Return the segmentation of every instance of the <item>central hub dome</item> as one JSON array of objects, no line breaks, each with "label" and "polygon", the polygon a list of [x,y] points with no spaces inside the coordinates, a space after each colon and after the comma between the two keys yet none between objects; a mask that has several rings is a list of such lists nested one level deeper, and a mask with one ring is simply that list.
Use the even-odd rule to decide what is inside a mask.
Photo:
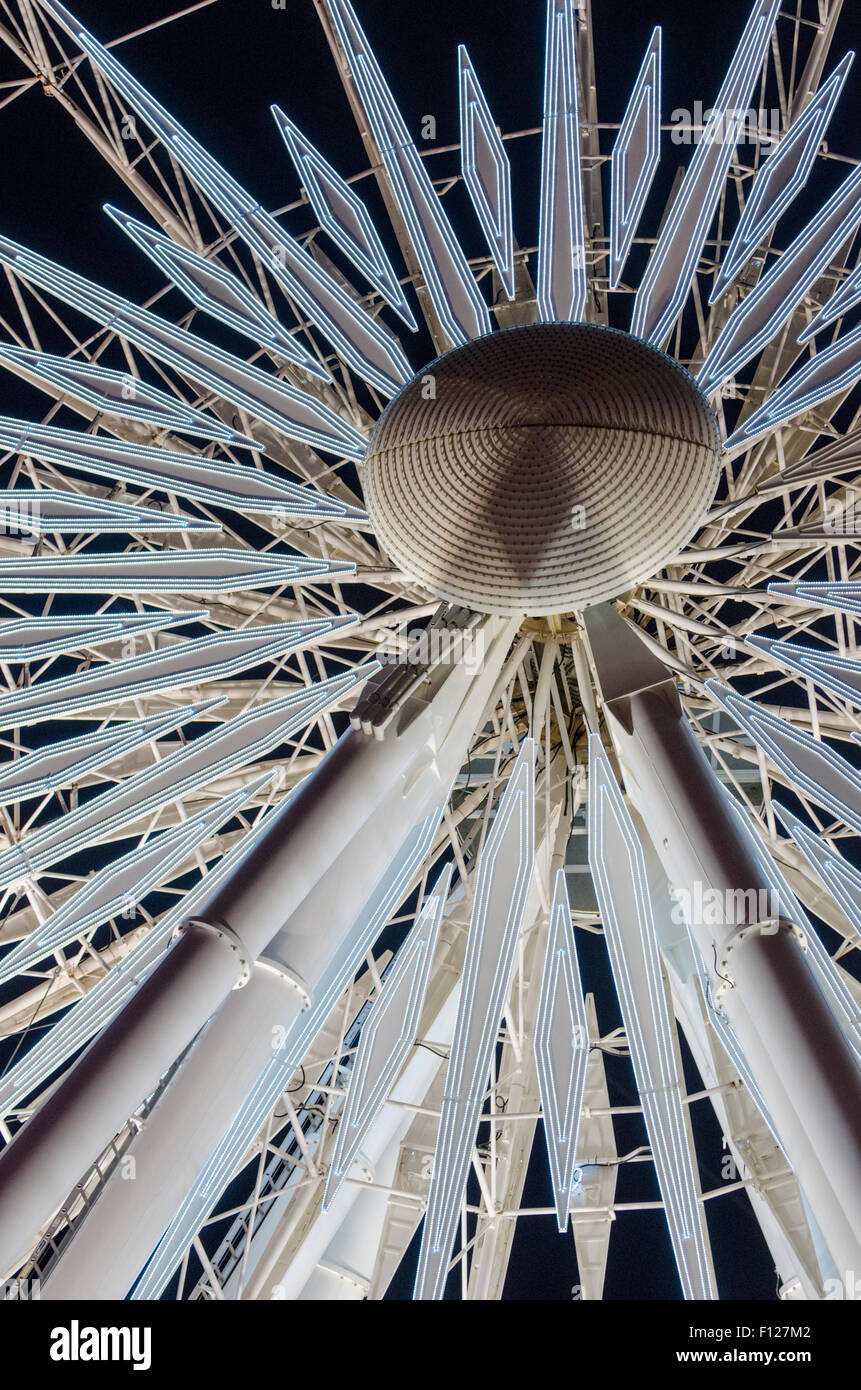
[{"label": "central hub dome", "polygon": [[443,355],[409,383],[389,404],[371,437],[364,475],[366,505],[382,546],[405,572],[445,599],[490,614],[547,616],[611,599],[656,573],[693,536],[713,498],[718,481],[720,441],[714,414],[691,376],[673,359],[625,333],[598,325],[555,323],[523,326],[483,337]]}]

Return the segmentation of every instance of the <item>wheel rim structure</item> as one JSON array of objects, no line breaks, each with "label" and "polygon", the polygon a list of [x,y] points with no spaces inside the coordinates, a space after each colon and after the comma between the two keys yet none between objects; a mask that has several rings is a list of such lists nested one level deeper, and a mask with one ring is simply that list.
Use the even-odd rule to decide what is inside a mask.
[{"label": "wheel rim structure", "polygon": [[[272,110],[302,195],[270,215],[134,76],[119,40],[106,46],[57,0],[6,0],[0,26],[24,93],[40,82],[119,178],[113,220],[155,267],[162,287],[144,306],[0,234],[5,279],[0,364],[42,409],[0,419],[0,616],[3,836],[1,862],[0,1278],[40,1281],[44,1298],[333,1299],[518,1297],[524,1228],[559,1229],[578,1298],[612,1297],[616,1222],[640,1222],[661,1259],[640,1296],[715,1298],[734,1285],[712,1255],[713,1212],[729,1204],[786,1299],[822,1299],[845,1287],[861,1234],[855,1221],[861,922],[857,496],[861,164],[827,144],[828,124],[852,65],[839,46],[839,0],[752,3],[712,111],[679,127],[689,152],[664,216],[647,201],[668,136],[661,105],[661,29],[654,29],[622,119],[598,123],[591,0],[547,0],[543,118],[502,138],[466,48],[457,50],[461,139],[451,147],[417,142],[373,53],[375,25],[344,0],[314,2],[367,153],[369,170],[347,182],[279,107]],[[537,245],[517,244],[517,171],[516,153],[541,171]],[[533,379],[512,358],[517,343],[549,344]],[[774,99],[779,130],[747,119]]]}]

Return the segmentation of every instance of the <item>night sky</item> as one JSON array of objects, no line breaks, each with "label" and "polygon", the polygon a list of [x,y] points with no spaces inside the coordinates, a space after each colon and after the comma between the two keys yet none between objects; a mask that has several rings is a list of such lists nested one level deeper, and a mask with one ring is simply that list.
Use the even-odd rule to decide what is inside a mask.
[{"label": "night sky", "polygon": [[[276,209],[298,197],[298,182],[267,107],[277,102],[345,175],[360,171],[367,161],[311,0],[287,0],[287,9],[273,9],[270,0],[219,0],[215,5],[120,47],[115,54],[265,206]],[[440,145],[458,140],[456,45],[465,42],[498,124],[507,132],[540,124],[543,80],[544,2],[531,0],[509,5],[468,0],[359,0],[357,10],[410,128],[418,131],[423,116],[435,115]],[[105,200],[141,217],[137,203],[54,103],[35,89],[0,112],[5,194],[0,231],[140,302],[161,284],[156,272],[100,210]],[[750,8],[750,0],[693,3],[689,0],[593,0],[599,120],[619,121],[654,24],[663,24],[663,119],[677,107],[711,106]],[[776,1275],[742,1193],[709,1203],[708,1214],[721,1293],[724,1298],[774,1299]],[[680,1297],[662,1218],[645,1213],[620,1216],[611,1241],[606,1298]],[[567,1299],[578,1280],[572,1240],[556,1236],[551,1217],[519,1223],[505,1298]],[[513,144],[515,237],[522,246],[537,241],[539,141],[533,136]],[[103,42],[170,12],[170,0],[134,0],[134,4],[79,0],[70,6]],[[604,1032],[616,1026],[608,966],[600,938],[578,934],[585,985],[605,1001],[599,1021]],[[827,137],[832,149],[856,155],[859,70],[852,73]],[[720,1135],[710,1107],[699,1103],[695,1113],[704,1188],[720,1186]],[[780,245],[834,187],[846,166],[818,170],[777,237]],[[665,137],[656,190],[647,207],[645,225],[651,232],[677,165],[690,155]],[[621,1168],[617,1196],[621,1201],[658,1197],[649,1165]],[[830,72],[845,51],[861,42],[861,7],[847,4],[825,71]],[[536,1144],[524,1195],[526,1206],[550,1204],[544,1147]],[[635,1100],[629,1063],[608,1059],[613,1101],[621,1105]],[[616,1129],[620,1154],[645,1141],[642,1119],[625,1116]],[[19,387],[4,375],[2,413],[27,413]],[[393,1298],[409,1297],[414,1264],[410,1259],[390,1292]],[[0,80],[19,76],[18,60],[1,48]],[[361,185],[375,214],[381,206],[370,180]],[[482,249],[473,224],[471,250]],[[466,210],[452,211],[458,229]],[[37,393],[29,393],[29,408],[38,408]],[[630,314],[628,297],[615,312]],[[690,1067],[690,1089],[700,1083]],[[292,231],[312,225],[301,218]]]}]

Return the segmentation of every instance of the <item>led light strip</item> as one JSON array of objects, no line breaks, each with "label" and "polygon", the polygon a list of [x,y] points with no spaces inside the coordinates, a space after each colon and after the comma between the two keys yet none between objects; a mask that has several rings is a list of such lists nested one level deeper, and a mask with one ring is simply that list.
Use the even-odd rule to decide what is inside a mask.
[{"label": "led light strip", "polygon": [[854,53],[849,51],[812,99],[759,169],[727,251],[721,263],[708,303],[713,304],[720,298],[806,183],[854,58]]},{"label": "led light strip", "polygon": [[852,234],[861,219],[861,166],[857,166],[849,174],[833,195],[733,311],[710,350],[697,376],[697,383],[705,394],[711,395],[769,342],[820,277],[839,248]]},{"label": "led light strip", "polygon": [[195,789],[256,759],[346,696],[357,685],[380,668],[372,662],[352,672],[249,711],[221,725],[172,754],[67,814],[33,831],[26,839],[0,853],[0,888],[44,870],[56,862],[133,825]]},{"label": "led light strip", "polygon": [[435,313],[453,347],[490,332],[492,324],[480,290],[375,57],[348,0],[324,0],[343,48],[371,131],[387,173],[398,209],[406,224],[410,242],[420,266]]},{"label": "led light strip", "polygon": [[548,0],[547,9],[537,285],[537,299],[540,316],[544,321],[578,321],[583,318],[588,290],[580,151],[576,48],[577,0]]},{"label": "led light strip", "polygon": [[590,1047],[588,1022],[575,945],[565,871],[559,869],[556,878],[533,1043],[547,1146],[559,1231],[564,1233],[568,1224],[571,1199],[575,1186],[576,1155]]},{"label": "led light strip", "polygon": [[443,811],[442,804],[411,832],[384,879],[362,911],[315,986],[313,1006],[300,1015],[260,1075],[257,1082],[171,1222],[131,1297],[136,1300],[157,1299],[206,1215],[268,1115],[386,923],[401,902],[431,846]]},{"label": "led light strip", "polygon": [[781,0],[756,0],[710,117],[653,250],[635,300],[631,332],[655,346],[660,346],[670,333],[687,297],[737,142],[741,115],[746,109],[756,76],[765,61]]},{"label": "led light strip", "polygon": [[389,396],[409,380],[413,373],[397,341],[359,304],[217,163],[80,23],[58,0],[38,0],[39,5],[79,44],[88,57],[159,138],[184,171],[211,200],[241,238],[261,259],[268,272],[321,330],[345,361],[363,378]]},{"label": "led light strip", "polygon": [[272,105],[271,110],[320,225],[412,331],[417,327],[413,313],[366,207],[353,189],[277,105]]},{"label": "led light strip", "polygon": [[515,298],[514,238],[512,218],[510,161],[465,46],[458,47],[461,169],[465,184],[508,298]]},{"label": "led light strip", "polygon": [[335,1150],[330,1164],[322,1205],[324,1211],[331,1205],[348,1173],[370,1127],[416,1041],[418,1027],[438,934],[450,886],[452,867],[448,864],[439,876],[406,940],[399,951],[363,1028],[348,1084],[347,1097],[339,1119]]},{"label": "led light strip", "polygon": [[[749,443],[788,420],[808,410],[841,391],[850,389],[861,376],[861,328],[856,328],[821,351],[790,377],[725,441],[724,449],[728,451]],[[859,218],[861,218],[861,197],[859,197]]]},{"label": "led light strip", "polygon": [[0,342],[0,362],[14,370],[22,370],[48,388],[52,386],[108,415],[151,424],[161,429],[168,429],[228,443],[234,446],[260,449],[262,445],[224,424],[216,417],[189,405],[131,374],[73,358],[65,358]]},{"label": "led light strip", "polygon": [[172,452],[153,446],[132,443],[102,436],[0,416],[0,447],[80,471],[116,478],[141,488],[154,488],[205,503],[242,512],[358,522],[366,519],[365,513],[273,474],[220,460],[208,460],[199,455]]},{"label": "led light strip", "polygon": [[[609,288],[614,291],[618,286],[660,157],[661,85],[661,27],[654,28],[626,110],[611,156],[611,207]],[[633,148],[642,147],[642,156],[631,186],[631,173],[628,167]]]},{"label": "led light strip", "polygon": [[21,727],[53,718],[61,719],[73,708],[77,713],[179,687],[195,689],[211,680],[229,678],[269,660],[275,660],[289,652],[325,641],[331,634],[356,625],[357,617],[348,615],[341,619],[322,619],[218,632],[118,661],[108,661],[72,675],[38,683],[0,696],[0,728]]},{"label": "led light strip", "polygon": [[270,553],[265,557],[252,551],[224,549],[216,550],[167,550],[148,552],[89,553],[35,557],[31,559],[0,559],[0,593],[94,593],[131,594],[146,593],[227,593],[241,590],[343,578],[355,572],[353,563],[332,566],[321,560]]},{"label": "led light strip", "polygon": [[286,331],[276,318],[261,304],[237,276],[220,265],[173,241],[168,237],[109,204],[104,204],[104,210],[150,260],[167,275],[168,279],[202,311],[262,347],[287,359],[325,382],[331,381],[331,374],[305,351],[300,341]]},{"label": "led light strip", "polygon": [[365,438],[320,400],[178,326],[37,254],[4,236],[0,240],[0,263],[52,294],[227,401],[243,409],[278,432],[318,448],[356,458],[364,456]]},{"label": "led light strip", "polygon": [[266,773],[238,792],[221,799],[209,810],[165,831],[143,845],[113,861],[89,880],[0,962],[0,985],[48,956],[138,904],[149,891],[169,881],[175,869],[265,786],[274,774]]},{"label": "led light strip", "polygon": [[588,800],[589,860],[647,1130],[684,1297],[688,1299],[714,1299],[717,1295],[684,1101],[683,1079],[680,1073],[649,894],[644,854],[598,734],[589,735],[589,791]]},{"label": "led light strip", "polygon": [[535,859],[535,809],[534,804],[535,744],[529,738],[523,742],[492,823],[473,880],[473,898],[456,1020],[447,1070],[414,1293],[415,1299],[442,1299],[449,1261],[494,1049],[510,983],[519,933]]}]

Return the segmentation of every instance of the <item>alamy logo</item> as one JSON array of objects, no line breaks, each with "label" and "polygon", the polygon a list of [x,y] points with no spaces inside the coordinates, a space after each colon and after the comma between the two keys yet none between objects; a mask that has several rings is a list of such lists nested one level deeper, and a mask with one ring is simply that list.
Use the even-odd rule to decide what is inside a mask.
[{"label": "alamy logo", "polygon": [[52,1328],[50,1358],[57,1362],[118,1361],[132,1362],[134,1370],[148,1370],[151,1365],[151,1328],[143,1328],[82,1326],[76,1318],[66,1327]]},{"label": "alamy logo", "polygon": [[693,892],[685,888],[670,886],[672,903],[671,918],[675,925],[729,926],[751,924],[764,924],[762,930],[776,932],[781,914],[780,896],[774,889],[732,889],[720,890],[706,886],[700,881],[694,881]]}]

